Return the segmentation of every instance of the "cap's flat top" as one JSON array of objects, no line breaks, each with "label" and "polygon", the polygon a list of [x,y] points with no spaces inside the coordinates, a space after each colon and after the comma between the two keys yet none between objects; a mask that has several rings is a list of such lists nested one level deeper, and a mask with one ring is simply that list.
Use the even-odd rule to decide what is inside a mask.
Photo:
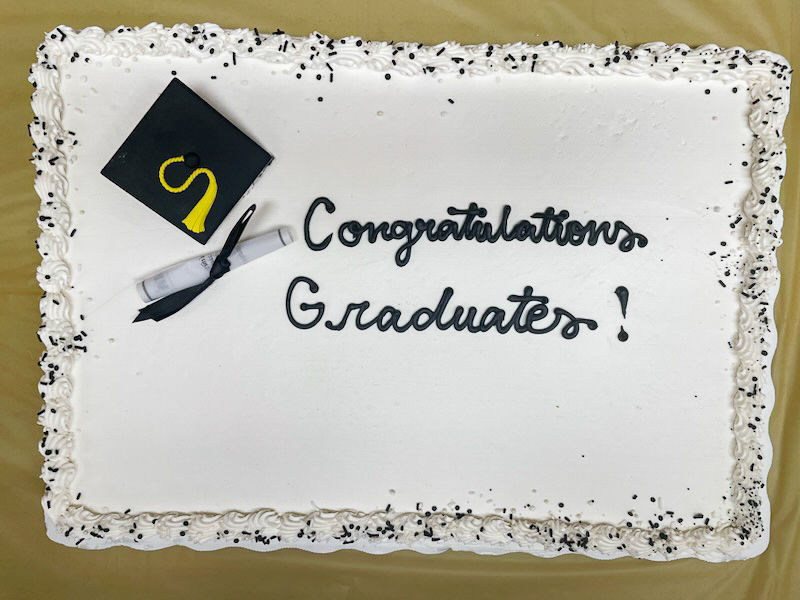
[{"label": "cap's flat top", "polygon": [[[179,79],[173,78],[145,113],[102,170],[103,175],[181,230],[204,245],[229,212],[273,157]],[[189,229],[184,220],[210,185],[216,186],[216,192],[201,231]]]}]

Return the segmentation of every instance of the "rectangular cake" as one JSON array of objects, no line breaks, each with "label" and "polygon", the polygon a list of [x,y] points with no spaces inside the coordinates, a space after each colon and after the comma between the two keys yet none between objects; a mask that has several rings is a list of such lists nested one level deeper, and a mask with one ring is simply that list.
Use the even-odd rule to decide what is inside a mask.
[{"label": "rectangular cake", "polygon": [[[773,318],[782,217],[778,197],[785,166],[783,127],[788,112],[790,67],[778,54],[715,46],[514,44],[400,43],[183,24],[110,30],[58,27],[46,35],[31,71],[35,186],[39,197],[42,369],[43,503],[49,537],[79,548],[187,546],[205,550],[237,545],[256,550],[296,547],[322,552],[351,547],[368,552],[467,550],[487,554],[521,551],[545,557],[574,552],[601,558],[732,560],[753,557],[767,548],[770,515],[765,481],[772,458],[767,422],[775,400],[770,367],[777,340]],[[150,292],[136,284],[182,261],[218,253],[240,217],[244,240],[278,229],[296,241],[228,273],[212,271],[214,284],[167,318],[141,318]],[[206,204],[208,231],[190,229],[149,203],[158,194],[188,206]],[[192,98],[173,105],[151,133],[158,105],[172,92]],[[227,173],[254,158],[256,167],[232,187]],[[188,104],[202,106],[217,124],[195,124]],[[217,127],[237,129],[253,148],[221,138]],[[203,149],[174,145],[185,137]]]}]

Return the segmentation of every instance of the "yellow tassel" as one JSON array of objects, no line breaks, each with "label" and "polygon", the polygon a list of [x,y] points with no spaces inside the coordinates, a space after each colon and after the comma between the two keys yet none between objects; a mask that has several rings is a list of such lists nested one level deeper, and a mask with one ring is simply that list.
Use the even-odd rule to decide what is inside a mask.
[{"label": "yellow tassel", "polygon": [[208,177],[209,181],[208,187],[201,198],[182,222],[189,230],[195,233],[201,233],[205,231],[204,222],[215,200],[217,193],[217,186],[216,179],[212,171],[206,168],[198,168],[193,171],[182,185],[177,187],[172,186],[167,183],[164,177],[164,172],[167,166],[176,162],[184,162],[184,156],[171,157],[162,163],[159,170],[159,179],[162,186],[168,191],[172,193],[181,193],[187,189],[198,175],[204,174]]}]

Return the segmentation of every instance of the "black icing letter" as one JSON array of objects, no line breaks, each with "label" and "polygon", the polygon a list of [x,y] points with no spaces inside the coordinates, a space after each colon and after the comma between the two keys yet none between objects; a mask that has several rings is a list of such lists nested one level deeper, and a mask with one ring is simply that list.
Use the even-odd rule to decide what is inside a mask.
[{"label": "black icing letter", "polygon": [[310,227],[311,219],[315,210],[320,204],[324,205],[327,212],[331,215],[336,209],[334,203],[325,197],[318,197],[313,201],[308,210],[304,222],[304,238],[308,247],[314,251],[322,251],[328,246],[332,238],[332,234],[330,234],[320,243],[312,242],[310,235]]},{"label": "black icing letter", "polygon": [[299,305],[300,311],[316,310],[317,314],[310,323],[301,323],[294,318],[291,307],[291,302],[294,289],[298,283],[306,283],[312,293],[316,294],[319,290],[318,284],[311,279],[303,276],[297,276],[291,283],[287,291],[286,300],[286,307],[287,317],[294,326],[300,329],[309,329],[315,326],[322,319],[325,308],[325,304],[321,302],[310,304],[304,302]]}]

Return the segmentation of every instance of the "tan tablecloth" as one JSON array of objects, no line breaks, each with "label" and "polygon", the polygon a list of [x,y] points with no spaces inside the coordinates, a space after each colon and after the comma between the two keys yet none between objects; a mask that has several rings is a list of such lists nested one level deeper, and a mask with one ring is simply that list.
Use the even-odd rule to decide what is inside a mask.
[{"label": "tan tablecloth", "polygon": [[27,161],[32,149],[25,128],[31,117],[27,71],[44,32],[63,22],[76,28],[102,26],[214,22],[227,27],[254,26],[265,32],[280,28],[297,36],[317,29],[331,36],[357,35],[373,39],[421,41],[430,44],[451,38],[464,43],[559,40],[568,44],[621,42],[630,45],[652,41],[707,43],[775,51],[800,65],[800,4],[795,0],[730,0],[634,2],[557,0],[540,1],[498,0],[408,0],[398,3],[341,0],[326,6],[317,0],[268,1],[176,0],[3,0],[0,4],[0,221],[4,226],[0,233],[0,310],[2,317],[0,380],[0,598],[291,597],[326,598],[504,598],[697,598],[726,600],[800,597],[800,382],[798,378],[800,284],[797,251],[800,235],[800,159],[800,100],[795,99],[786,131],[790,161],[781,199],[786,218],[779,258],[783,279],[776,311],[780,340],[773,371],[778,397],[769,427],[776,452],[767,485],[773,508],[770,548],[755,560],[716,565],[690,559],[663,564],[629,559],[598,561],[575,555],[543,560],[522,554],[494,557],[452,552],[431,556],[405,551],[379,557],[346,550],[322,556],[295,550],[260,553],[234,549],[207,553],[175,548],[150,553],[118,548],[95,552],[67,548],[46,539],[40,500],[44,485],[38,478],[42,460],[35,447],[41,432],[34,419],[40,407],[36,384],[40,374],[36,362],[42,348],[35,335],[39,321],[35,216],[39,201],[33,190],[33,169]]}]

